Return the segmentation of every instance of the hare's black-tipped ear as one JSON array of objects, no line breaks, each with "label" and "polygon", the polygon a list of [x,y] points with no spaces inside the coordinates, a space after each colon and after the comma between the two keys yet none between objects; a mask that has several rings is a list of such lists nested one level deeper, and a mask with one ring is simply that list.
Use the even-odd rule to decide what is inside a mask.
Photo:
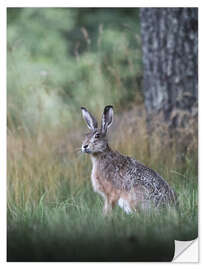
[{"label": "hare's black-tipped ear", "polygon": [[113,106],[109,105],[105,107],[104,110],[102,117],[102,121],[101,125],[102,133],[106,133],[108,128],[110,127],[113,121]]},{"label": "hare's black-tipped ear", "polygon": [[98,126],[96,119],[94,118],[90,112],[87,111],[89,110],[85,109],[87,108],[81,107],[83,117],[86,122],[89,129],[93,130],[97,128]]}]

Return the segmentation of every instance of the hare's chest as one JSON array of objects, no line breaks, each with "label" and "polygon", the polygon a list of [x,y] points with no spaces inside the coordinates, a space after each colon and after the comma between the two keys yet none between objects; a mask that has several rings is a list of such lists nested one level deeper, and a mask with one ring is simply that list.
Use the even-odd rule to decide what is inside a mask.
[{"label": "hare's chest", "polygon": [[100,168],[95,160],[91,160],[94,162],[92,162],[93,164],[91,176],[91,180],[93,188],[94,191],[100,194],[104,198],[108,197],[113,191],[114,187],[112,185],[111,181],[107,181],[105,172]]},{"label": "hare's chest", "polygon": [[96,166],[93,165],[91,176],[91,180],[93,188],[94,191],[98,193],[104,197],[106,197],[104,188],[101,180],[97,169]]}]

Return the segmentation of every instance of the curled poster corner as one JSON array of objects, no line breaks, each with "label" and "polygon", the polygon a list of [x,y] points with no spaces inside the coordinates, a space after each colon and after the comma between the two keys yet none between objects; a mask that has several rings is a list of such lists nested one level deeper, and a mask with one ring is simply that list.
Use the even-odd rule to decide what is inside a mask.
[{"label": "curled poster corner", "polygon": [[175,240],[175,251],[174,255],[173,262],[190,262],[197,263],[198,261],[198,237],[197,239],[190,241],[179,241]]}]

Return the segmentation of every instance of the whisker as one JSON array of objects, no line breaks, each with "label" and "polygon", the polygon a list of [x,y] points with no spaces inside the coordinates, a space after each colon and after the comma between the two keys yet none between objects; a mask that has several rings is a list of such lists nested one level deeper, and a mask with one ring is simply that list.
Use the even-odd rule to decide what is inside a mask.
[{"label": "whisker", "polygon": [[74,151],[76,154],[81,155],[82,154],[82,150],[81,147],[77,147],[79,148],[75,148]]},{"label": "whisker", "polygon": [[81,147],[78,147],[73,150],[75,151],[81,151]]},{"label": "whisker", "polygon": [[83,155],[82,151],[77,151],[76,154],[78,157],[82,157]]}]

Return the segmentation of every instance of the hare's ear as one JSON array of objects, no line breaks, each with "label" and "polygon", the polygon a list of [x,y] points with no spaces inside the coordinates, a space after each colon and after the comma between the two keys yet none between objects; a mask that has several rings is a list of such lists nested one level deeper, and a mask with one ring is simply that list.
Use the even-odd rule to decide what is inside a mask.
[{"label": "hare's ear", "polygon": [[89,129],[93,130],[97,128],[98,126],[96,119],[94,118],[90,112],[87,111],[89,110],[85,109],[87,108],[81,107],[83,117],[86,122]]},{"label": "hare's ear", "polygon": [[106,133],[108,128],[109,128],[113,121],[113,106],[109,105],[105,107],[104,110],[102,117],[102,121],[101,125],[102,133],[106,134],[104,133]]}]

